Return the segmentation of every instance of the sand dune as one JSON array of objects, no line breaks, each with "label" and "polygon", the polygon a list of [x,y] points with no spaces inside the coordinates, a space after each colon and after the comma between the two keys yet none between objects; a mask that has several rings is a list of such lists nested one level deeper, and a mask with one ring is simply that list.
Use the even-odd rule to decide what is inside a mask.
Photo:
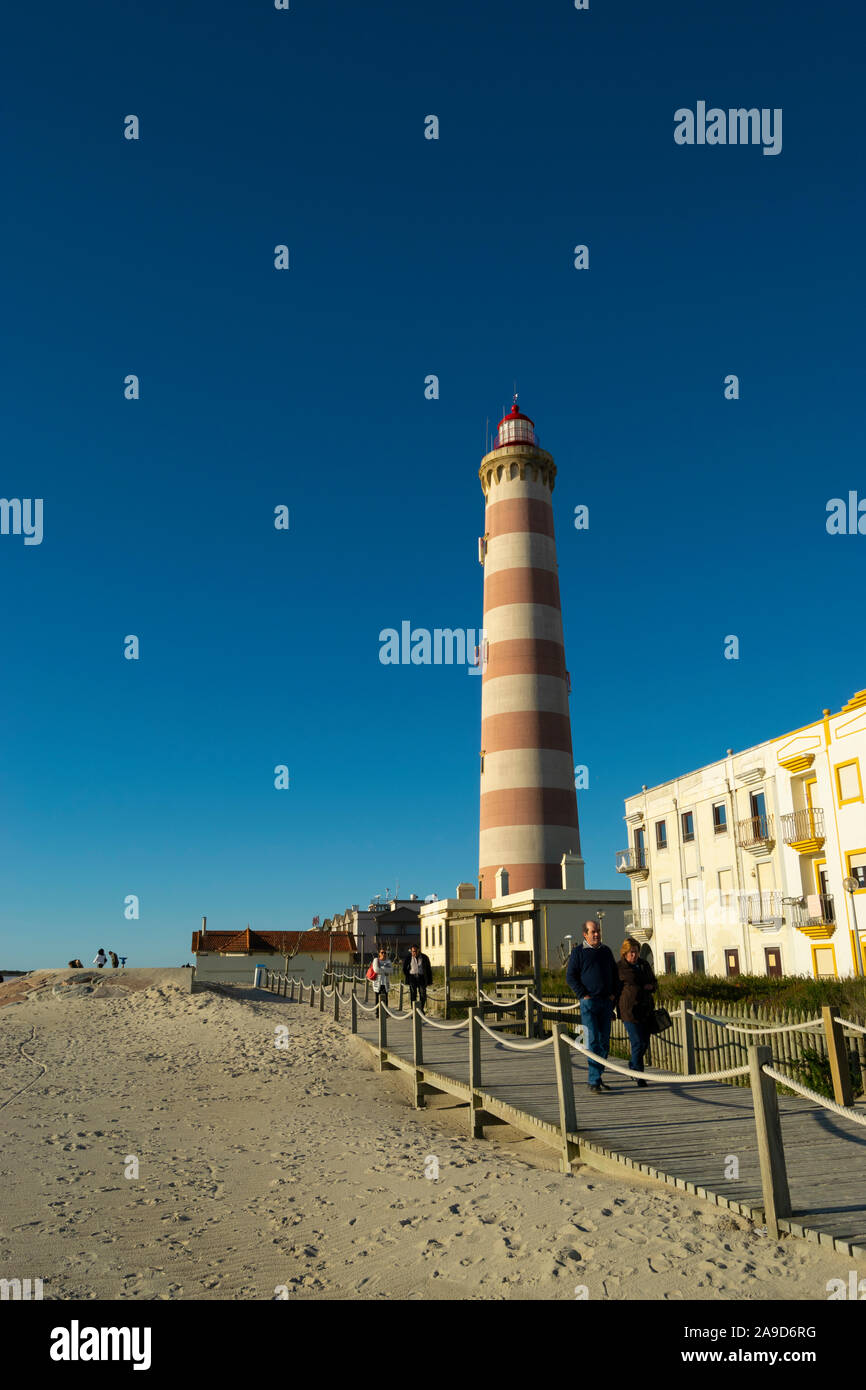
[{"label": "sand dune", "polygon": [[[4,1196],[0,1248],[0,1277],[41,1277],[46,1298],[225,1299],[324,1298],[355,1299],[573,1299],[582,1285],[591,1299],[826,1299],[827,1280],[846,1276],[856,1262],[793,1238],[774,1243],[742,1220],[650,1182],[625,1181],[578,1167],[570,1178],[555,1171],[549,1150],[502,1127],[492,1142],[472,1142],[457,1130],[466,1112],[447,1107],[414,1112],[402,1077],[375,1074],[360,1044],[320,1013],[249,990],[239,999],[162,983],[143,990],[76,995],[44,989],[0,1010],[0,1121],[4,1134],[0,1173]],[[277,1026],[285,1026],[287,1047],[275,1047]]]}]

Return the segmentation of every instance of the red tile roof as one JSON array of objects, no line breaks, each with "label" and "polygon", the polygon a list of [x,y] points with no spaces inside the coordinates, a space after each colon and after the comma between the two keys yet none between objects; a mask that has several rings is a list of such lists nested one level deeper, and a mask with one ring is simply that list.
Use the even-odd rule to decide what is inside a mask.
[{"label": "red tile roof", "polygon": [[258,952],[274,952],[282,955],[293,954],[299,950],[303,954],[327,954],[332,947],[334,953],[354,953],[356,949],[354,938],[351,933],[310,931],[300,932],[254,932],[247,927],[246,931],[238,932],[197,931],[192,934],[192,952],[206,951],[254,954]]}]

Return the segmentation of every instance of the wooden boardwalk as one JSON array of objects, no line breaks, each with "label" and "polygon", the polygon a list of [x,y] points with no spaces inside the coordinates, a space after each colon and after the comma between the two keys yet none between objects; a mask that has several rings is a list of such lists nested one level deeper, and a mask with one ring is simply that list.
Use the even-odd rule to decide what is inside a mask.
[{"label": "wooden boardwalk", "polygon": [[[759,1221],[763,1219],[763,1203],[751,1090],[713,1082],[696,1085],[652,1083],[641,1089],[624,1076],[608,1071],[604,1079],[612,1090],[598,1094],[588,1090],[585,1058],[572,1051],[577,1130],[573,1136],[583,1161],[603,1167],[614,1164],[636,1170]],[[779,1219],[779,1228],[856,1258],[866,1258],[866,1129],[802,1098],[778,1097],[793,1216]],[[520,1055],[482,1033],[481,1080],[485,1111],[551,1143],[561,1142],[552,1046]],[[422,1080],[468,1101],[468,1028],[449,1033],[424,1025]],[[392,1064],[412,1071],[411,1022],[387,1019],[387,1058]],[[358,1036],[378,1050],[376,1019],[358,1009]],[[738,1161],[738,1177],[726,1178],[733,1157]],[[348,1000],[341,1001],[343,1022],[347,1022]],[[866,1114],[861,1101],[855,1108]]]}]

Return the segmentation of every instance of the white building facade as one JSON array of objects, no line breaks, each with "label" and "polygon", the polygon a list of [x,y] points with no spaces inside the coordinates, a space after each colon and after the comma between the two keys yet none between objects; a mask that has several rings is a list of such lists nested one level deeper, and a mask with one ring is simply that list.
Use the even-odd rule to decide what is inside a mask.
[{"label": "white building facade", "polygon": [[740,753],[626,799],[624,812],[631,844],[617,854],[616,869],[632,882],[632,934],[649,945],[657,971],[844,977],[861,974],[866,957],[866,690],[858,692],[836,715],[826,709],[816,722]]}]

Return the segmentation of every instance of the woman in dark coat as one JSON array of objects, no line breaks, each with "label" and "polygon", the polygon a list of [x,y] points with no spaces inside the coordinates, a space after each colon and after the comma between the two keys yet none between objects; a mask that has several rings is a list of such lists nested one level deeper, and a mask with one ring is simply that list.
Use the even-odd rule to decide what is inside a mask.
[{"label": "woman in dark coat", "polygon": [[[657,986],[656,978],[648,962],[640,958],[640,945],[634,938],[628,937],[622,944],[618,968],[621,987],[617,1006],[620,1017],[624,1023],[631,1046],[630,1068],[638,1073],[644,1071],[643,1059],[650,1042],[650,1020],[654,1012],[653,993]],[[637,1086],[644,1087],[648,1085],[646,1081],[638,1079]]]}]

